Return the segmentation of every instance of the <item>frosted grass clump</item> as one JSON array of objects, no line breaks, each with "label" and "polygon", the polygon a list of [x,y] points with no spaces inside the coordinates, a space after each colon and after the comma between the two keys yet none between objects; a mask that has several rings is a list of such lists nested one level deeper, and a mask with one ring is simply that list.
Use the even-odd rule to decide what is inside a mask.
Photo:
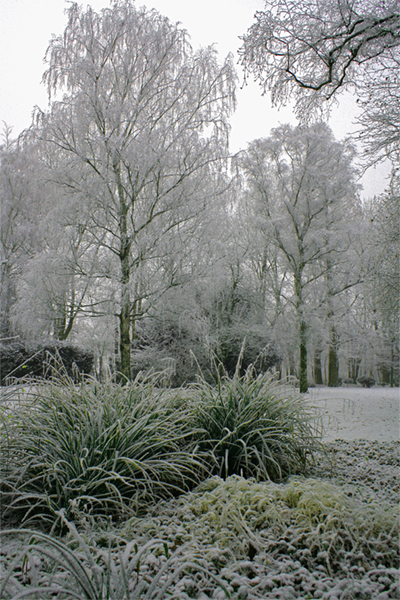
[{"label": "frosted grass clump", "polygon": [[249,371],[244,377],[225,378],[214,387],[201,380],[197,385],[175,390],[164,389],[161,374],[146,375],[122,387],[109,382],[86,381],[77,386],[67,377],[54,378],[51,382],[38,382],[33,391],[13,407],[4,407],[0,420],[0,484],[1,517],[7,520],[17,519],[26,525],[33,521],[43,520],[53,527],[56,512],[64,509],[69,520],[82,513],[120,518],[133,514],[148,504],[187,491],[211,474],[226,476],[238,474],[263,480],[267,479],[280,480],[290,473],[303,470],[319,447],[318,414],[289,386],[263,375],[254,379]]},{"label": "frosted grass clump", "polygon": [[196,453],[193,429],[189,428],[190,414],[177,396],[158,387],[158,380],[154,375],[123,387],[110,383],[87,382],[78,386],[64,379],[38,385],[37,390],[10,410],[3,410],[0,425],[0,489],[1,511],[3,519],[20,519],[27,524],[30,519],[44,520],[53,525],[57,511],[64,509],[68,518],[79,512],[117,517],[121,515],[133,514],[147,503],[188,490],[207,474],[206,465]]},{"label": "frosted grass clump", "polygon": [[234,474],[265,480],[280,480],[292,473],[304,470],[316,450],[320,449],[321,425],[319,413],[305,401],[303,396],[296,392],[290,379],[283,382],[264,373],[254,378],[250,369],[243,377],[223,377],[215,387],[203,381],[189,387],[188,397],[193,413],[193,429],[202,431],[199,440],[199,448],[211,456],[212,473],[225,478]]}]

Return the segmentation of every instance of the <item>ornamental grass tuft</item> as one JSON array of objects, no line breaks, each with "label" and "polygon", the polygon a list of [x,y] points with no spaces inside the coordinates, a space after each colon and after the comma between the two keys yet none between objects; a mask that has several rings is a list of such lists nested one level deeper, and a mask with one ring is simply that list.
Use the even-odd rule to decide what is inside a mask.
[{"label": "ornamental grass tuft", "polygon": [[15,518],[26,525],[31,519],[47,520],[51,525],[58,510],[65,510],[67,519],[82,511],[87,514],[117,517],[122,514],[135,514],[149,503],[187,490],[207,475],[205,464],[196,453],[193,431],[187,426],[190,421],[187,410],[179,398],[157,386],[159,380],[154,376],[139,380],[121,387],[113,383],[101,384],[93,380],[77,386],[71,381],[63,379],[38,383],[25,398],[11,408],[3,407],[0,436],[0,505],[3,519]]},{"label": "ornamental grass tuft", "polygon": [[294,388],[290,379],[279,381],[267,374],[262,374],[254,378],[249,370],[243,377],[223,377],[216,386],[210,385],[203,380],[189,387],[193,413],[193,428],[202,432],[199,444],[201,450],[210,454],[213,474],[225,478],[233,474],[264,480],[281,480],[291,474],[303,470],[315,451],[321,448],[321,423],[319,413],[314,410]]}]

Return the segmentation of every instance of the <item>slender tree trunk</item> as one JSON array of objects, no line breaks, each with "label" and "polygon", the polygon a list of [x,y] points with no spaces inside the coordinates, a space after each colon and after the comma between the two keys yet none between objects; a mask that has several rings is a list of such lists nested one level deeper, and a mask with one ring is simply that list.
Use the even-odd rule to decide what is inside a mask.
[{"label": "slender tree trunk", "polygon": [[120,373],[129,381],[131,377],[131,359],[130,355],[131,351],[130,326],[130,306],[125,303],[119,316],[120,324]]},{"label": "slender tree trunk", "polygon": [[302,269],[300,269],[294,273],[294,281],[296,300],[296,309],[299,320],[299,343],[300,357],[299,380],[300,393],[306,393],[308,389],[307,370],[307,324],[304,318],[303,311],[302,282]]},{"label": "slender tree trunk", "polygon": [[65,340],[67,336],[64,336],[67,324],[66,305],[66,298],[64,293],[62,300],[62,306],[60,301],[59,304],[59,312],[58,316],[54,318],[53,326],[54,328],[54,337],[58,340]]},{"label": "slender tree trunk", "polygon": [[350,358],[349,361],[348,365],[349,371],[349,377],[355,384],[357,381],[359,372],[360,360],[356,358]]},{"label": "slender tree trunk", "polygon": [[296,374],[295,362],[293,352],[289,351],[288,350],[287,370],[287,375],[291,377],[291,376],[295,376]]},{"label": "slender tree trunk", "polygon": [[328,387],[338,387],[339,383],[339,379],[338,374],[339,370],[338,351],[338,346],[339,338],[335,326],[334,318],[335,314],[334,309],[334,287],[332,281],[332,266],[329,257],[326,262],[327,269],[326,272],[327,296],[328,304],[328,312],[327,316],[330,332],[329,352],[328,359]]},{"label": "slender tree trunk", "polygon": [[390,370],[385,364],[381,367],[380,371],[381,375],[380,374],[382,383],[386,384],[390,384]]},{"label": "slender tree trunk", "polygon": [[392,341],[391,348],[391,353],[390,372],[390,387],[393,388],[394,386],[394,345],[394,341]]},{"label": "slender tree trunk", "polygon": [[120,373],[129,381],[131,377],[131,308],[129,284],[130,282],[130,260],[129,245],[121,241],[121,251],[120,255],[121,267],[121,311],[119,315],[120,341]]},{"label": "slender tree trunk", "polygon": [[321,350],[319,345],[315,351],[314,358],[314,376],[315,384],[318,385],[322,385],[323,383],[322,371],[321,356]]},{"label": "slender tree trunk", "polygon": [[119,215],[120,249],[119,253],[121,273],[121,311],[119,315],[120,351],[120,373],[129,381],[131,378],[131,311],[130,288],[130,274],[131,270],[130,263],[130,252],[131,242],[128,235],[127,218],[128,209],[125,200],[125,192],[120,180],[118,167],[114,167],[118,183],[118,192],[120,213]]},{"label": "slender tree trunk", "polygon": [[339,379],[338,375],[339,373],[339,364],[337,352],[337,333],[333,324],[331,327],[331,335],[329,348],[328,365],[328,387],[338,387],[339,383]]},{"label": "slender tree trunk", "polygon": [[0,281],[0,335],[6,337],[10,336],[12,334],[12,330],[10,318],[10,310],[12,302],[11,283],[10,269],[9,268],[8,263],[5,259],[4,263],[0,266],[2,270]]},{"label": "slender tree trunk", "polygon": [[303,319],[300,322],[300,366],[299,381],[300,393],[304,393],[308,391],[307,370],[307,325]]}]

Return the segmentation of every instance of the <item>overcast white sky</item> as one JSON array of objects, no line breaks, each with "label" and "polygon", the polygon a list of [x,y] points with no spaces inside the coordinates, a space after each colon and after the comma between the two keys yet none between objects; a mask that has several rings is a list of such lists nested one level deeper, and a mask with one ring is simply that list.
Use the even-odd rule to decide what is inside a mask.
[{"label": "overcast white sky", "polygon": [[[13,134],[17,135],[30,124],[32,109],[36,105],[46,109],[47,97],[41,78],[45,68],[43,57],[52,34],[62,34],[66,21],[64,10],[67,5],[66,0],[0,0],[0,120],[13,127]],[[180,21],[192,38],[192,44],[195,48],[215,43],[222,59],[229,52],[233,52],[237,60],[237,50],[241,44],[239,36],[244,34],[253,22],[253,16],[256,10],[263,10],[264,0],[138,0],[137,5],[155,9],[167,16],[174,22]],[[262,96],[258,85],[252,83],[238,90],[238,108],[232,119],[231,150],[237,151],[255,138],[268,136],[272,128],[287,122],[296,123],[289,107],[278,111],[271,108],[269,96]],[[348,97],[341,100],[339,107],[335,109],[329,123],[338,139],[345,137],[355,127],[351,124],[356,112],[355,99]],[[363,196],[371,196],[381,192],[386,186],[385,177],[389,169],[381,168],[369,170],[362,180],[364,187]],[[89,4],[96,10],[109,6],[109,0],[89,0],[80,3]],[[239,78],[242,70],[238,66]]]}]

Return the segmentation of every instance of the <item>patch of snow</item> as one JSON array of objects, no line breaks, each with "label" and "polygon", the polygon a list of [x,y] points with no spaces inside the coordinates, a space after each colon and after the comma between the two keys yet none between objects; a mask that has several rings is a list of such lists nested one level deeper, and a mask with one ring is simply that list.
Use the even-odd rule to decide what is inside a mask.
[{"label": "patch of snow", "polygon": [[334,388],[322,387],[310,388],[306,396],[312,404],[320,409],[324,428],[323,441],[331,441],[335,439],[352,440],[360,439],[382,441],[394,441],[399,439],[400,388],[379,387],[365,388],[355,386]]}]

